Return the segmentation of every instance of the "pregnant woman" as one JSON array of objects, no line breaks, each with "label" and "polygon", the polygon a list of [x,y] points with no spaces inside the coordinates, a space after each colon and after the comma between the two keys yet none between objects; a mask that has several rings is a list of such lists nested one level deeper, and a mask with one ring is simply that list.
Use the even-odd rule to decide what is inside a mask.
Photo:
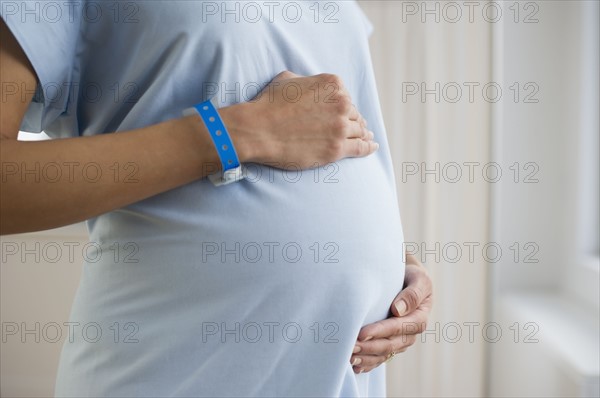
[{"label": "pregnant woman", "polygon": [[[56,396],[385,396],[385,360],[410,346],[424,327],[430,305],[430,283],[421,265],[409,256],[406,263],[392,167],[368,49],[369,23],[355,2],[222,2],[182,1],[82,2],[2,2],[2,160],[27,170],[61,169],[61,178],[35,180],[18,171],[2,177],[2,234],[46,229],[86,220],[91,243],[70,317],[74,333],[65,341],[57,377]],[[212,98],[241,163],[243,179],[218,187],[206,176],[224,171],[205,118],[182,111]],[[61,138],[43,142],[17,142],[18,128]]]}]

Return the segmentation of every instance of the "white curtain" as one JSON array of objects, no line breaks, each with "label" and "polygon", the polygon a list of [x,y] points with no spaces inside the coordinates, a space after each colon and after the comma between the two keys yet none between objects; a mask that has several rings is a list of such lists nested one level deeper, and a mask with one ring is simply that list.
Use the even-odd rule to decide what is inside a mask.
[{"label": "white curtain", "polygon": [[[407,397],[550,396],[598,396],[599,259],[598,252],[598,1],[487,1],[465,2],[443,1],[360,1],[361,6],[375,27],[371,47],[377,82],[395,169],[405,239],[429,269],[434,283],[434,308],[427,331],[410,350],[396,357],[388,366],[388,395]],[[538,328],[534,337],[541,344],[523,344],[524,321]],[[498,331],[502,333],[500,344],[490,344]],[[577,319],[566,308],[574,308],[582,315]],[[533,255],[533,262],[524,261],[524,255]],[[513,329],[515,320],[521,322],[518,330]]]},{"label": "white curtain", "polygon": [[[379,92],[396,172],[400,206],[406,242],[415,242],[419,256],[430,270],[434,283],[434,308],[427,334],[410,349],[388,365],[388,395],[408,397],[423,396],[483,396],[485,391],[485,347],[480,337],[470,342],[466,334],[470,327],[478,334],[486,321],[487,266],[480,247],[488,242],[489,220],[489,183],[482,179],[481,170],[491,159],[491,102],[482,95],[482,87],[492,81],[492,25],[479,17],[468,23],[467,9],[462,6],[462,22],[451,23],[457,16],[451,8],[443,9],[443,2],[363,1],[361,6],[375,27],[371,45]],[[472,260],[468,257],[469,245],[475,248]],[[458,331],[464,335],[456,342]],[[471,184],[469,170],[474,172]],[[439,17],[439,23],[435,22],[436,12]],[[476,11],[481,13],[481,3]]]}]

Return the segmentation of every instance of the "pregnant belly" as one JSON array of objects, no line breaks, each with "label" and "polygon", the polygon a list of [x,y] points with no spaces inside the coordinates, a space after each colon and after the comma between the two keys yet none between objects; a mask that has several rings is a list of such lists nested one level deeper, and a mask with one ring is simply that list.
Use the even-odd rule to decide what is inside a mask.
[{"label": "pregnant belly", "polygon": [[[272,299],[317,290],[331,296],[341,292],[347,301],[352,296],[363,302],[371,302],[383,293],[396,292],[402,284],[403,264],[403,238],[394,189],[376,156],[362,159],[348,159],[319,169],[299,171],[287,171],[256,165],[248,165],[246,181],[215,188],[206,180],[196,182],[102,216],[89,223],[91,240],[113,256],[105,255],[92,268],[102,272],[105,266],[121,274],[122,294],[128,294],[135,286],[152,288],[154,292],[169,283],[182,288],[189,284],[191,289],[205,291],[205,301],[225,300],[230,296],[239,301],[230,290],[258,289],[266,295],[273,289]],[[372,308],[378,315],[382,315],[381,308]],[[157,286],[152,286],[153,278],[161,283]],[[114,247],[120,248],[118,259]]]},{"label": "pregnant belly", "polygon": [[[386,317],[392,300],[402,286],[403,274],[402,232],[392,185],[374,156],[367,159],[355,159],[322,169],[288,174],[266,167],[252,167],[251,179],[217,189],[203,180],[100,217],[90,222],[91,238],[103,252],[98,262],[86,264],[71,318],[79,322],[100,322],[105,325],[134,323],[138,344],[126,346],[110,343],[94,358],[94,372],[121,365],[121,374],[145,379],[148,386],[165,394],[178,395],[171,390],[164,390],[165,372],[174,380],[180,392],[196,394],[197,378],[208,379],[231,395],[253,395],[252,391],[236,391],[221,370],[229,357],[251,358],[258,366],[248,368],[244,362],[232,364],[241,384],[255,386],[255,394],[269,395],[268,387],[273,395],[282,394],[281,388],[303,395],[336,393],[335,384],[352,373],[348,360],[360,326]],[[295,383],[289,371],[281,371],[276,365],[296,361],[302,364],[314,363],[316,358],[322,364],[316,368],[304,366],[299,372],[316,383],[298,390],[288,390]],[[86,348],[65,348],[65,357],[86,356]],[[127,395],[122,384],[126,377],[120,376],[111,383],[115,390]],[[134,358],[137,366],[124,362],[125,358]],[[147,379],[149,373],[164,384]]]}]

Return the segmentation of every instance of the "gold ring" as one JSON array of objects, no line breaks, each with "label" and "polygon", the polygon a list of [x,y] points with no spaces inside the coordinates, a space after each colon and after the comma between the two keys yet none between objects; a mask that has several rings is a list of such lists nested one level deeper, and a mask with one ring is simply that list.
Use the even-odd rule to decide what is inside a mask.
[{"label": "gold ring", "polygon": [[396,354],[395,352],[391,352],[387,357],[385,361],[385,363],[386,363],[392,360],[393,358]]}]

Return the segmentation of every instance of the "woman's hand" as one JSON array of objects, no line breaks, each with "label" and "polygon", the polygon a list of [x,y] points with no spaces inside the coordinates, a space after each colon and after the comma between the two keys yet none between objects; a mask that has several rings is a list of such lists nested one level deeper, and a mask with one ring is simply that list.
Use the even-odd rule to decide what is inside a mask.
[{"label": "woman's hand", "polygon": [[369,372],[383,363],[394,355],[403,352],[416,341],[416,335],[425,331],[432,304],[432,283],[424,267],[414,256],[406,254],[405,288],[396,297],[391,307],[393,317],[364,326],[360,332],[350,362],[353,366],[355,373]]},{"label": "woman's hand", "polygon": [[270,84],[252,101],[224,108],[220,112],[231,134],[241,162],[253,162],[266,164],[278,168],[296,168],[305,169],[327,164],[343,158],[367,156],[377,150],[378,144],[373,141],[374,135],[367,129],[366,122],[353,104],[352,100],[339,77],[327,74],[305,77],[286,71],[276,76]]}]

